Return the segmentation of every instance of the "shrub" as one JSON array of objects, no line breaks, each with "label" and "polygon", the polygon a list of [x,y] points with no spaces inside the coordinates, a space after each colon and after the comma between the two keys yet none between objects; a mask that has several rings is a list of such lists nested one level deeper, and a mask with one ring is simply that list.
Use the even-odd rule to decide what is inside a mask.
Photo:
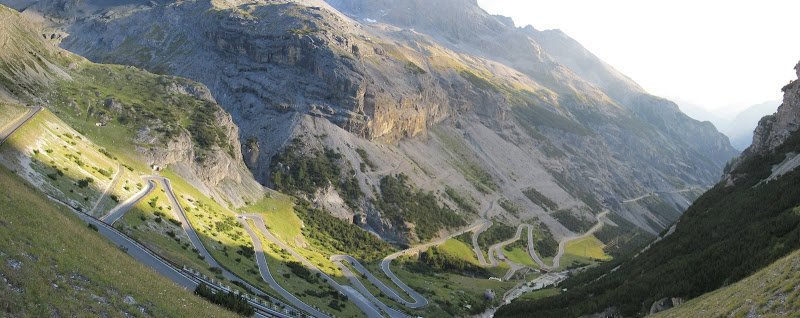
[{"label": "shrub", "polygon": [[198,295],[208,300],[213,303],[224,307],[231,311],[244,316],[249,317],[255,315],[255,310],[253,306],[248,303],[246,299],[239,295],[229,292],[214,292],[204,284],[199,284],[195,289],[194,294]]},{"label": "shrub", "polygon": [[89,177],[85,178],[78,181],[78,185],[80,188],[84,188],[86,187],[91,183],[93,183],[93,179]]},{"label": "shrub", "polygon": [[435,236],[441,228],[451,228],[466,225],[465,220],[447,206],[440,206],[432,192],[426,193],[411,188],[408,184],[408,176],[402,173],[396,176],[386,176],[380,180],[381,199],[378,203],[378,207],[396,227],[410,231],[405,226],[405,222],[414,223],[417,236],[422,240],[427,240]]}]

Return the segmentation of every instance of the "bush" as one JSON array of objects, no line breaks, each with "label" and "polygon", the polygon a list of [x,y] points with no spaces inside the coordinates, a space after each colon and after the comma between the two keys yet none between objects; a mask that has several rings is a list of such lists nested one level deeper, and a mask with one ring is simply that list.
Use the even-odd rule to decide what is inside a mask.
[{"label": "bush", "polygon": [[171,218],[168,218],[169,222],[179,227],[182,225],[182,222],[179,221],[175,219]]},{"label": "bush", "polygon": [[554,210],[558,209],[558,205],[553,201],[532,187],[531,187],[522,191],[525,196],[532,202],[537,205],[541,207],[546,211]]},{"label": "bush", "polygon": [[362,148],[357,148],[356,150],[360,157],[362,158],[363,162],[373,170],[376,168],[376,165],[371,161],[367,152]]},{"label": "bush", "polygon": [[551,216],[557,220],[568,229],[573,232],[577,233],[581,233],[590,229],[593,223],[585,218],[580,218],[572,213],[570,209],[563,209],[552,213]]},{"label": "bush", "polygon": [[271,170],[273,171],[272,180],[277,190],[286,193],[294,193],[301,192],[307,194],[312,194],[318,189],[332,184],[337,190],[347,205],[354,210],[358,208],[356,202],[363,194],[357,180],[353,176],[356,171],[350,170],[348,176],[343,178],[340,175],[341,171],[335,162],[343,158],[341,154],[326,148],[322,153],[314,152],[309,155],[298,154],[293,146],[287,148],[284,153],[274,156],[271,165]]},{"label": "bush", "polygon": [[452,187],[446,186],[445,192],[456,204],[460,208],[465,212],[474,214],[478,214],[478,210],[463,197],[458,194]]},{"label": "bush", "polygon": [[202,297],[213,303],[221,306],[231,311],[246,317],[254,316],[255,312],[254,307],[247,302],[247,300],[240,295],[236,295],[229,292],[214,292],[204,284],[199,284],[195,289],[194,294]]},{"label": "bush", "polygon": [[98,149],[98,151],[103,154],[107,157],[114,160],[117,160],[117,157],[112,154],[105,148],[102,148]]},{"label": "bush", "polygon": [[515,203],[509,200],[504,198],[504,199],[499,200],[499,205],[504,209],[516,217],[519,217],[519,215],[521,211],[521,207]]},{"label": "bush", "polygon": [[435,236],[440,229],[457,227],[466,225],[466,221],[447,206],[440,206],[432,192],[426,193],[411,188],[408,184],[408,176],[402,173],[396,176],[386,176],[380,180],[381,200],[377,203],[378,207],[395,226],[406,231],[411,231],[405,227],[405,222],[414,223],[417,236],[422,240],[427,240]]},{"label": "bush", "polygon": [[238,254],[243,256],[247,258],[249,258],[253,257],[255,252],[253,247],[244,245],[240,245],[239,248],[240,248],[239,251],[237,251]]},{"label": "bush", "polygon": [[487,278],[492,275],[484,268],[471,263],[463,259],[441,252],[438,248],[434,246],[425,251],[420,254],[418,261],[414,262],[407,262],[406,265],[412,272],[426,273],[451,272],[461,275],[472,276]]},{"label": "bush", "polygon": [[426,74],[427,72],[416,64],[410,61],[407,61],[404,66],[405,69],[411,73],[415,75],[419,75]]},{"label": "bush", "polygon": [[93,179],[89,177],[85,178],[78,181],[78,185],[81,189],[82,188],[88,187],[89,183],[93,183]]},{"label": "bush", "polygon": [[290,269],[292,273],[301,278],[302,278],[312,284],[319,284],[319,279],[314,275],[313,275],[309,269],[299,262],[295,261],[291,261],[286,264]]},{"label": "bush", "polygon": [[310,202],[300,199],[294,209],[298,217],[302,220],[304,225],[303,234],[316,246],[329,251],[333,254],[349,254],[356,258],[370,261],[379,259],[388,252],[394,250],[391,245],[377,237],[353,224],[344,221],[324,211],[312,207]]},{"label": "bush", "polygon": [[514,236],[516,228],[498,222],[494,222],[489,228],[478,236],[478,243],[482,248],[487,249],[491,245],[505,240],[510,239]]}]

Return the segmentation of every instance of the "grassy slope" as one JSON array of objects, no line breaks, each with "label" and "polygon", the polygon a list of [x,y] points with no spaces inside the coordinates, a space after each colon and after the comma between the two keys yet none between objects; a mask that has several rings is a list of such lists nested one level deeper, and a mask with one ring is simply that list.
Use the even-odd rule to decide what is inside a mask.
[{"label": "grassy slope", "polygon": [[[98,152],[100,148],[65,124],[48,110],[44,110],[16,132],[0,149],[4,162],[20,172],[30,171],[35,173],[25,175],[28,180],[45,187],[46,192],[70,201],[87,212],[93,207],[100,195],[110,183],[113,176],[118,170],[118,162]],[[84,178],[90,178],[94,181],[86,187],[82,188],[73,183]],[[115,192],[120,196],[125,196],[129,191]],[[99,170],[106,170],[111,174],[103,175]],[[96,216],[102,215],[105,211],[97,211]],[[55,179],[43,176],[54,174]],[[60,175],[55,172],[61,171]]]},{"label": "grassy slope", "polygon": [[[88,229],[82,221],[70,211],[49,201],[43,193],[11,172],[5,166],[0,166],[0,182],[6,190],[0,193],[0,271],[4,284],[0,284],[0,312],[24,316],[46,316],[57,312],[61,317],[88,314],[101,315],[105,313],[112,315],[135,314],[140,313],[138,306],[143,306],[154,317],[181,316],[208,316],[225,317],[234,315],[197,297],[129,257],[100,235]],[[123,302],[125,296],[132,296],[138,305],[129,305]],[[21,264],[17,270],[11,264]],[[103,297],[97,300],[93,295]]]},{"label": "grassy slope", "polygon": [[347,281],[339,269],[329,260],[329,256],[336,252],[326,250],[313,245],[303,234],[302,230],[304,226],[302,220],[298,217],[293,208],[295,204],[291,198],[278,193],[273,193],[268,197],[242,209],[246,212],[255,213],[261,215],[270,232],[285,244],[315,265],[321,270],[336,280],[340,283],[347,284]]},{"label": "grassy slope", "polygon": [[473,250],[466,244],[458,240],[454,239],[449,239],[443,244],[439,246],[439,252],[446,253],[458,258],[463,259],[471,263],[471,264],[480,265]]},{"label": "grassy slope", "polygon": [[604,260],[609,260],[610,256],[606,255],[603,249],[605,245],[592,235],[588,237],[568,242],[565,246],[565,254],[570,254],[588,258]]},{"label": "grassy slope", "polygon": [[4,127],[4,126],[25,113],[28,110],[22,105],[12,103],[0,102],[0,128]]},{"label": "grassy slope", "polygon": [[787,314],[800,312],[800,249],[781,259],[764,269],[734,284],[703,295],[675,308],[658,314],[652,317],[743,317],[753,313],[760,316],[783,316]]},{"label": "grassy slope", "polygon": [[[481,265],[471,247],[465,243],[455,239],[449,239],[443,244],[439,246],[439,251],[448,254],[452,257],[468,261],[469,263],[480,266]],[[493,276],[502,277],[510,267],[506,262],[500,262],[498,266],[492,267],[487,267],[487,269]]]},{"label": "grassy slope", "polygon": [[536,264],[528,253],[526,249],[519,247],[514,247],[509,250],[504,248],[503,253],[508,259],[516,263],[517,263],[532,267],[538,267],[538,265]]}]

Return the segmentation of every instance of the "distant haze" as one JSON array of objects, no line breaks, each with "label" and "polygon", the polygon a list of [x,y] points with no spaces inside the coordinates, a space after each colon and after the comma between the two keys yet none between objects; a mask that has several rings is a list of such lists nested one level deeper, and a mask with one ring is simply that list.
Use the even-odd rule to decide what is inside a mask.
[{"label": "distant haze", "polygon": [[512,17],[518,26],[531,25],[539,30],[560,29],[578,41],[596,55],[635,81],[652,94],[684,102],[683,108],[694,105],[721,117],[730,117],[750,106],[768,101],[782,99],[780,88],[796,77],[793,68],[800,59],[800,41],[796,40],[798,31],[795,26],[800,8],[800,1],[720,1],[716,0],[698,1],[677,0],[666,1],[616,0],[601,1],[593,0],[538,1],[524,0],[478,0],[479,5],[488,12]]}]

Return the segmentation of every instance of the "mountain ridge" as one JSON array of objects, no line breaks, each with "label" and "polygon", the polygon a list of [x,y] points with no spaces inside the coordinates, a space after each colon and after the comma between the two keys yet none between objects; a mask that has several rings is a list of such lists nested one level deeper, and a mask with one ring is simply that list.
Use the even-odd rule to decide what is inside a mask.
[{"label": "mountain ridge", "polygon": [[[640,92],[628,79],[603,63],[584,74],[593,72],[616,80],[622,88],[602,88],[581,78],[574,70],[550,56],[545,48],[508,20],[490,16],[471,1],[436,3],[442,6],[461,5],[448,20],[470,19],[451,26],[422,13],[429,3],[397,1],[395,6],[414,3],[412,14],[401,10],[386,17],[424,26],[418,30],[398,25],[348,17],[324,3],[271,1],[254,3],[189,1],[179,3],[142,5],[134,9],[100,10],[59,26],[69,34],[60,45],[98,61],[135,65],[156,72],[184,76],[206,84],[240,129],[240,138],[247,165],[262,184],[272,185],[275,171],[271,169],[273,157],[291,145],[305,145],[304,153],[338,148],[346,160],[338,163],[343,171],[353,170],[363,195],[353,199],[359,204],[355,208],[333,203],[345,194],[337,192],[325,207],[346,219],[360,218],[386,238],[397,237],[396,229],[406,226],[388,221],[371,201],[380,199],[380,194],[362,190],[377,186],[383,176],[375,171],[408,174],[414,186],[443,191],[446,181],[481,210],[487,208],[492,196],[506,196],[524,207],[524,215],[515,216],[501,210],[491,213],[510,224],[535,216],[544,219],[558,237],[570,232],[522,194],[519,188],[545,188],[574,214],[580,206],[606,204],[635,224],[655,234],[674,218],[637,202],[622,205],[623,200],[655,191],[667,192],[714,184],[724,163],[736,153],[715,129],[692,121],[668,102]],[[364,160],[355,148],[362,148],[377,164],[376,169],[356,169]],[[686,198],[657,197],[679,212],[686,204]],[[591,66],[603,62],[584,50],[578,61]],[[447,165],[425,159],[423,153],[431,153]],[[449,195],[437,198],[455,207]],[[333,123],[344,130],[320,124],[320,120]],[[441,127],[439,136],[431,136],[432,127]],[[501,160],[498,151],[515,154]],[[564,44],[554,40],[547,45],[572,47]],[[380,143],[398,145],[395,149],[382,147]],[[45,16],[56,14],[39,6]],[[314,192],[306,194],[311,199],[319,198]],[[468,220],[477,216],[461,213]]]}]

